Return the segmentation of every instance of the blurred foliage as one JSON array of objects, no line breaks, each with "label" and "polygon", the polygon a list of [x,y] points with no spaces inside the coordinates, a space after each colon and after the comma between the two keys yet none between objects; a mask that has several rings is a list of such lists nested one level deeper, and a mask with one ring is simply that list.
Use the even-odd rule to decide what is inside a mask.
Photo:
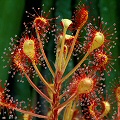
[{"label": "blurred foliage", "polygon": [[[54,18],[60,15],[60,19],[56,21],[56,25],[60,26],[60,23],[59,23],[62,18],[72,18],[73,12],[75,8],[75,7],[79,2],[80,0],[0,0],[0,51],[0,56],[6,56],[4,55],[3,54],[4,48],[9,48],[10,38],[15,36],[16,34],[20,37],[25,28],[24,29],[23,22],[30,22],[34,19],[29,19],[25,13],[26,10],[30,12],[31,13],[35,13],[32,9],[33,6],[37,10],[38,7],[42,8],[47,14],[50,9],[51,8],[55,8],[54,9],[49,16],[50,17]],[[114,24],[114,23],[118,24],[116,26],[118,32],[116,37],[120,37],[120,33],[119,26],[120,26],[119,19],[120,19],[119,8],[120,6],[118,0],[81,0],[84,4],[84,2],[89,6],[90,6],[89,16],[93,18],[99,16],[103,17],[103,20],[108,23],[109,26]],[[17,76],[13,79],[10,74],[8,74],[9,69],[10,71],[9,64],[8,62],[7,64],[7,60],[10,59],[10,55],[9,55],[5,62],[1,61],[0,62],[0,78],[3,82],[3,84],[5,80],[8,80],[10,84],[11,94],[17,98],[25,100],[29,97],[30,99],[30,96],[35,96],[37,95],[32,95],[33,93],[31,90],[31,88],[28,83],[27,83],[25,78],[20,78]],[[55,58],[53,53],[55,44],[54,43],[54,37],[49,35],[50,39],[49,43],[45,49],[46,53],[52,66],[54,66],[53,60],[55,62]],[[119,67],[120,60],[117,60],[115,65],[112,67],[117,70],[115,75],[111,74],[111,78],[106,76],[107,82],[106,82],[108,85],[109,80],[114,78],[115,77],[120,76],[120,65]],[[120,51],[119,53],[120,47],[120,42],[118,39],[116,47],[113,51],[113,59],[117,59],[117,56],[120,56]],[[69,65],[68,70],[72,70],[71,69],[76,61],[71,61]],[[25,79],[24,84],[20,83],[20,84],[15,80],[17,79]],[[46,73],[44,71],[43,69],[43,73],[45,76],[48,72],[48,69]],[[11,52],[7,49],[5,54]],[[4,65],[7,65],[7,68],[3,68]],[[39,81],[35,83],[39,84]],[[45,4],[44,5],[44,6],[41,5]]]},{"label": "blurred foliage", "polygon": [[[24,10],[25,0],[21,1],[17,0],[14,0],[14,2],[11,0],[0,0],[0,12],[1,10],[0,15],[0,46],[1,44],[0,49],[0,55],[1,57],[4,49],[9,47],[10,39],[10,38],[15,36],[17,33],[18,35],[21,29],[21,23]],[[6,63],[2,63],[2,60],[0,63],[0,80],[1,78],[4,82],[4,80],[8,79],[8,70],[10,69],[8,65],[7,69],[3,69],[3,66],[7,64]],[[9,51],[6,51],[6,53],[8,52],[9,54]],[[10,58],[6,58],[7,60]]]}]

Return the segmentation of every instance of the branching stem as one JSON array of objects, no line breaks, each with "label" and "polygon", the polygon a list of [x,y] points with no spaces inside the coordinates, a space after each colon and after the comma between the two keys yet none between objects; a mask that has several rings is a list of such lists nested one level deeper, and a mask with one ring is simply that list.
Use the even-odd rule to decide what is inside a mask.
[{"label": "branching stem", "polygon": [[55,76],[55,74],[47,58],[43,48],[42,41],[40,40],[40,36],[38,31],[37,30],[36,28],[37,39],[38,38],[40,46],[40,49],[44,58],[45,61],[53,77]]},{"label": "branching stem", "polygon": [[72,101],[75,99],[77,94],[75,92],[70,98],[63,103],[61,104],[56,108],[54,109],[58,109],[59,114],[64,108],[65,106],[66,108],[66,104],[67,105]]},{"label": "branching stem", "polygon": [[51,103],[53,101],[49,98],[39,89],[38,88],[32,81],[26,73],[24,72],[25,75],[27,79],[30,84],[36,91],[37,92],[44,98],[49,102]]},{"label": "branching stem", "polygon": [[89,53],[90,52],[87,52],[80,62],[69,72],[66,76],[61,79],[61,82],[63,82],[75,72],[86,59],[88,57]]},{"label": "branching stem", "polygon": [[23,110],[20,108],[15,107],[11,106],[10,105],[6,103],[2,103],[1,105],[5,107],[8,107],[10,109],[15,110],[21,113],[25,114],[29,114],[31,116],[41,118],[48,119],[48,116],[41,115],[37,114],[34,113],[29,111]]},{"label": "branching stem", "polygon": [[48,83],[47,81],[46,83],[46,81],[38,69],[34,61],[33,60],[32,64],[38,75],[42,82],[54,93],[55,93],[55,92]]},{"label": "branching stem", "polygon": [[77,31],[72,44],[70,48],[70,50],[66,60],[65,65],[63,69],[63,74],[67,66],[73,52],[74,47],[79,34],[80,30],[80,27]]},{"label": "branching stem", "polygon": [[61,43],[61,48],[59,58],[59,59],[58,63],[59,61],[58,65],[60,66],[58,68],[61,72],[62,66],[63,53],[64,49],[65,37],[67,29],[68,28],[64,28],[63,31],[63,37]]}]

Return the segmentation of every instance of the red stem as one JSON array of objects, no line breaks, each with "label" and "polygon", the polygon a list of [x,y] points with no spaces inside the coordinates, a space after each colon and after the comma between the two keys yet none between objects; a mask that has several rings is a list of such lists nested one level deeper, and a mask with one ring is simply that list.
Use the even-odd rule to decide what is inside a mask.
[{"label": "red stem", "polygon": [[49,102],[51,103],[53,101],[45,95],[36,85],[32,82],[28,75],[24,72],[25,75],[27,79],[30,84],[36,91],[37,92],[44,98]]},{"label": "red stem", "polygon": [[50,120],[58,120],[58,114],[59,116],[58,111],[59,110],[54,108],[58,108],[57,107],[60,103],[59,104],[60,100],[60,96],[59,98],[60,95],[61,85],[60,81],[62,76],[62,74],[59,70],[56,74],[55,79],[54,86],[55,94],[54,92],[53,97],[52,110],[53,110],[52,113],[52,119]]},{"label": "red stem", "polygon": [[117,116],[117,120],[120,120],[120,103],[118,101],[118,111]]}]

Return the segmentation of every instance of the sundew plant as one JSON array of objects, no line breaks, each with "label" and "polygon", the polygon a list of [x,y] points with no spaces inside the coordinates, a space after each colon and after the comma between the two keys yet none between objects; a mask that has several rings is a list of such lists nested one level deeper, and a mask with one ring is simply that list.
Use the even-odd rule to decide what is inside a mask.
[{"label": "sundew plant", "polygon": [[[8,72],[15,79],[16,74],[20,74],[22,80],[15,80],[18,81],[14,84],[24,84],[24,81],[27,81],[36,94],[45,102],[39,102],[34,95],[32,99],[28,98],[29,103],[24,100],[21,101],[9,94],[10,90],[8,89],[11,84],[7,81],[5,83],[3,87],[1,79],[0,94],[0,103],[1,119],[7,119],[30,120],[34,119],[55,120],[120,120],[120,78],[115,78],[109,82],[109,86],[106,85],[106,75],[108,80],[111,75],[112,74],[116,73],[114,66],[118,57],[119,56],[112,56],[112,51],[116,46],[116,42],[119,39],[115,36],[117,32],[115,23],[109,26],[107,22],[103,18],[99,16],[96,18],[90,15],[90,7],[84,3],[80,2],[77,6],[75,10],[71,19],[66,18],[62,18],[58,16],[51,18],[50,15],[51,11],[54,11],[54,8],[51,8],[50,11],[42,11],[41,8],[30,8],[34,11],[34,15],[28,11],[26,11],[26,16],[31,20],[27,23],[24,23],[25,29],[20,37],[11,38],[10,47],[8,48],[10,52],[8,55],[5,51],[3,56],[1,57],[4,62],[6,56],[10,58],[8,62],[12,70]],[[50,51],[46,52],[47,45],[54,42],[54,47],[52,55],[56,58],[51,60],[48,56]],[[69,68],[72,60],[76,61],[73,67]],[[41,104],[44,104],[44,107],[41,107]],[[39,83],[43,84],[40,87]],[[23,92],[27,92],[24,89]],[[59,19],[60,23],[57,22]]]}]

